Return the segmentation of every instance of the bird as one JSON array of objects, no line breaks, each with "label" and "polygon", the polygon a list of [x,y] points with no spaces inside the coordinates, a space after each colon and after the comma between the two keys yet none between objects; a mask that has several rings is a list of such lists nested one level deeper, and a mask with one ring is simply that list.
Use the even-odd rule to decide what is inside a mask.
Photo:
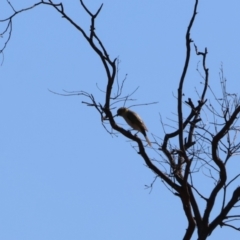
[{"label": "bird", "polygon": [[151,146],[151,143],[148,138],[146,134],[146,130],[147,132],[148,130],[146,126],[138,114],[133,111],[129,110],[129,109],[124,107],[120,107],[117,111],[117,116],[122,116],[128,124],[129,125],[135,130],[136,130],[142,133],[144,136],[149,146]]}]

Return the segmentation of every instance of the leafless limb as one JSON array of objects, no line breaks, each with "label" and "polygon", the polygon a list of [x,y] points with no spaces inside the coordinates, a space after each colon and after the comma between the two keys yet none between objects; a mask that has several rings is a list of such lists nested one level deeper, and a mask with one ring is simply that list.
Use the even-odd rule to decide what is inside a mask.
[{"label": "leafless limb", "polygon": [[[193,233],[197,228],[198,240],[205,240],[217,226],[227,226],[239,231],[239,228],[230,225],[228,221],[240,221],[240,215],[228,215],[231,210],[237,207],[240,200],[240,187],[236,187],[229,201],[225,201],[229,187],[240,175],[239,173],[227,183],[227,170],[228,164],[233,155],[240,154],[240,143],[238,139],[239,128],[238,124],[240,108],[240,99],[237,94],[231,94],[227,92],[226,83],[222,67],[219,74],[222,93],[222,98],[217,97],[209,83],[209,70],[206,62],[208,52],[206,48],[201,52],[191,38],[191,31],[197,14],[198,0],[195,0],[193,12],[187,28],[185,39],[186,43],[186,56],[179,82],[177,94],[177,107],[176,120],[171,119],[170,123],[165,124],[160,115],[160,120],[164,133],[163,137],[152,134],[155,141],[152,149],[146,147],[145,141],[116,123],[113,111],[119,103],[124,104],[137,100],[132,97],[139,87],[124,95],[124,85],[127,79],[127,75],[119,81],[119,67],[120,61],[118,57],[112,59],[108,53],[107,48],[96,31],[96,21],[103,7],[102,3],[96,12],[92,12],[82,0],[79,3],[91,20],[90,27],[90,33],[86,31],[65,12],[63,3],[56,4],[51,0],[42,0],[26,8],[16,10],[9,0],[6,0],[13,13],[7,18],[0,20],[1,24],[6,24],[4,31],[0,33],[0,36],[7,36],[0,53],[4,51],[12,36],[13,20],[18,14],[31,10],[41,5],[55,9],[67,22],[80,32],[91,48],[100,59],[106,75],[106,80],[104,88],[96,85],[99,91],[105,95],[105,100],[101,103],[96,100],[93,94],[83,91],[64,91],[60,94],[49,89],[51,93],[62,96],[81,96],[87,98],[82,103],[89,107],[94,107],[99,114],[101,122],[106,131],[113,136],[121,134],[135,143],[131,145],[142,158],[145,164],[155,175],[153,182],[146,188],[152,189],[156,180],[160,179],[167,189],[180,198],[188,224],[183,239],[188,240],[192,238]],[[190,96],[184,103],[183,98],[183,90],[191,56],[193,52],[201,59],[197,66],[197,70],[202,80],[202,89],[196,90],[198,99],[195,103]],[[213,187],[208,196],[196,187],[195,175],[199,175],[212,182]],[[222,206],[219,212],[210,221],[210,216],[215,203],[219,197],[221,191],[223,193]],[[145,149],[153,150],[160,159],[150,158]],[[200,198],[205,200],[204,210],[200,209],[197,200]],[[214,104],[206,96],[208,91],[213,95]],[[155,102],[136,104],[130,106],[137,106],[155,104]],[[167,133],[166,126],[171,127],[171,132]],[[192,44],[195,51],[192,51]],[[185,110],[186,105],[188,114]]]}]

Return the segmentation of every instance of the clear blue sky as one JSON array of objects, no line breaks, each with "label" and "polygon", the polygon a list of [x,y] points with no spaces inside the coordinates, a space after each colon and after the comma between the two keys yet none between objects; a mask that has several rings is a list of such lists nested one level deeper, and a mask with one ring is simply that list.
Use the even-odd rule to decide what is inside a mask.
[{"label": "clear blue sky", "polygon": [[[46,6],[41,6],[14,17],[12,37],[4,53],[4,61],[0,69],[0,107],[1,111],[0,130],[0,239],[5,240],[67,240],[94,240],[98,239],[117,240],[181,239],[185,231],[187,224],[179,199],[171,194],[161,182],[157,181],[150,195],[143,185],[152,183],[154,177],[128,141],[122,136],[112,137],[102,128],[100,116],[94,109],[81,104],[83,97],[63,97],[52,94],[48,89],[58,92],[83,90],[93,94],[98,102],[103,103],[104,95],[96,86],[96,82],[101,89],[105,89],[106,77],[100,61],[78,31],[74,28],[53,9]],[[129,75],[124,89],[125,94],[132,92],[136,87],[140,87],[135,96],[137,103],[158,101],[158,104],[133,108],[141,115],[149,129],[149,139],[153,134],[163,137],[159,114],[160,112],[165,122],[175,118],[177,108],[175,97],[185,57],[185,37],[186,29],[193,10],[194,1],[153,0],[149,1],[96,0],[92,1],[85,0],[86,5],[94,12],[103,1],[104,5],[96,24],[97,32],[112,58],[119,57],[121,61],[119,78]],[[191,35],[201,51],[208,47],[207,64],[210,70],[210,83],[220,94],[219,71],[222,62],[228,82],[229,91],[237,91],[240,86],[240,70],[239,66],[240,40],[239,28],[240,16],[240,4],[239,0],[225,1],[214,1],[200,0],[197,17]],[[199,88],[201,79],[195,69],[200,59],[193,55],[184,90],[186,97],[196,98],[195,87]],[[88,32],[90,20],[77,1],[65,1],[65,11]],[[226,228],[217,228],[209,239],[239,239],[239,233]],[[6,17],[11,10],[4,0],[0,4],[0,18]],[[35,2],[12,0],[12,4],[17,10]],[[148,150],[150,157],[157,157],[153,151]],[[118,119],[118,123],[124,123],[123,119]]]}]

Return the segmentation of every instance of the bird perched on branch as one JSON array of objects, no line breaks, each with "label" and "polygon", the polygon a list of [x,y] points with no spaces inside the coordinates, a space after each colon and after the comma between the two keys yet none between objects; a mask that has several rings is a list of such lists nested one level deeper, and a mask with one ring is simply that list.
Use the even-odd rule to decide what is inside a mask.
[{"label": "bird perched on branch", "polygon": [[127,108],[123,107],[120,107],[117,112],[117,116],[122,116],[125,120],[133,129],[138,131],[142,133],[144,136],[149,146],[151,146],[151,143],[148,138],[146,134],[147,128],[142,120],[138,115],[138,114],[132,111]]}]

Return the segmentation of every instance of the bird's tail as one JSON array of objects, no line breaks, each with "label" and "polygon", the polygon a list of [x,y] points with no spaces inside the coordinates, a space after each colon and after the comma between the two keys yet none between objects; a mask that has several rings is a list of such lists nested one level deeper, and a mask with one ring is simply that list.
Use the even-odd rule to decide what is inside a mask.
[{"label": "bird's tail", "polygon": [[149,140],[147,136],[145,136],[145,138],[147,142],[150,147],[152,146],[150,141]]}]

